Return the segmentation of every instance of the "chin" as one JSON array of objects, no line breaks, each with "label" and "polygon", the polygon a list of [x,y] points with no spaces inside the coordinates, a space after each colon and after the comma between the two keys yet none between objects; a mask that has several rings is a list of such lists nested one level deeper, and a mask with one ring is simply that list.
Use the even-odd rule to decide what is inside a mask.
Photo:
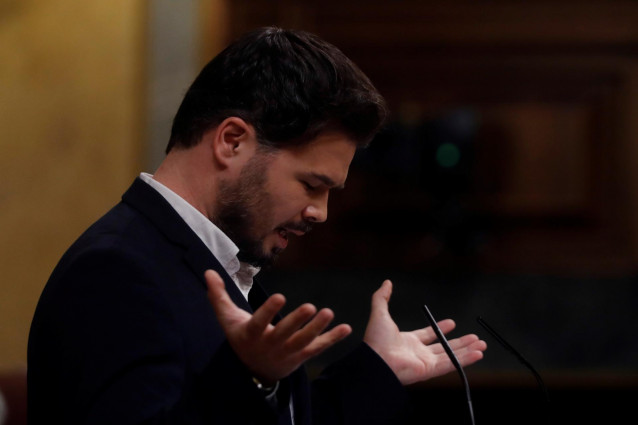
[{"label": "chin", "polygon": [[273,265],[275,261],[279,255],[283,250],[279,248],[275,247],[269,250],[260,250],[260,252],[253,252],[241,251],[238,255],[239,260],[247,263],[253,266],[263,268],[267,268]]}]

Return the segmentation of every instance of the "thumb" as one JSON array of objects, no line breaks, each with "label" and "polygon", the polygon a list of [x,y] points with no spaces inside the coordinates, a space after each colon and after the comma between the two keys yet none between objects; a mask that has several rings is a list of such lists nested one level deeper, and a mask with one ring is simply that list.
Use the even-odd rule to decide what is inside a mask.
[{"label": "thumb", "polygon": [[208,291],[208,297],[218,317],[219,317],[222,312],[226,311],[234,306],[234,304],[226,291],[224,282],[220,275],[215,271],[210,269],[205,271],[204,275],[206,280]]},{"label": "thumb", "polygon": [[372,299],[372,314],[378,313],[388,313],[388,303],[390,299],[392,292],[392,282],[389,280],[385,280],[382,284],[380,288],[373,294]]}]

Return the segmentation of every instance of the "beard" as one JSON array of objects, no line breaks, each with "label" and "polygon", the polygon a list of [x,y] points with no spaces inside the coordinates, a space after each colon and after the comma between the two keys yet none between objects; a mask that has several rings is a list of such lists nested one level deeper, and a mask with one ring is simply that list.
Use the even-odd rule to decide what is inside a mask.
[{"label": "beard", "polygon": [[232,183],[225,181],[221,182],[216,208],[216,214],[213,221],[239,248],[238,259],[257,267],[271,266],[281,251],[277,248],[267,253],[264,248],[264,238],[275,229],[269,227],[272,222],[273,201],[269,193],[265,190],[266,182],[266,172],[271,159],[268,154],[257,152],[244,166],[237,181]]}]

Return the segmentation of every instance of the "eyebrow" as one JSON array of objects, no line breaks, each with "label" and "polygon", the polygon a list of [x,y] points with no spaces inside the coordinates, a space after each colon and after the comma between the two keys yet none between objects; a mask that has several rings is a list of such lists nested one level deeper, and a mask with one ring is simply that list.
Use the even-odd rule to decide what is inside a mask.
[{"label": "eyebrow", "polygon": [[329,177],[326,175],[313,172],[312,171],[311,176],[319,180],[324,184],[329,187],[335,189],[342,189],[346,186],[343,184],[337,185],[337,183]]}]

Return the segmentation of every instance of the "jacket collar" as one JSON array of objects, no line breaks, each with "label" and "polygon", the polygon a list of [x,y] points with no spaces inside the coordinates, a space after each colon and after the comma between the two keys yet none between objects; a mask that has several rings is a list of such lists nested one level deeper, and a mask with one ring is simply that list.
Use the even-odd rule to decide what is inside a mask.
[{"label": "jacket collar", "polygon": [[227,292],[236,305],[247,311],[252,311],[248,303],[224,268],[196,234],[188,226],[162,195],[138,177],[122,196],[122,201],[136,210],[148,219],[171,243],[180,246],[184,249],[184,259],[200,281],[205,285],[204,272],[208,269],[215,269],[224,280]]}]

